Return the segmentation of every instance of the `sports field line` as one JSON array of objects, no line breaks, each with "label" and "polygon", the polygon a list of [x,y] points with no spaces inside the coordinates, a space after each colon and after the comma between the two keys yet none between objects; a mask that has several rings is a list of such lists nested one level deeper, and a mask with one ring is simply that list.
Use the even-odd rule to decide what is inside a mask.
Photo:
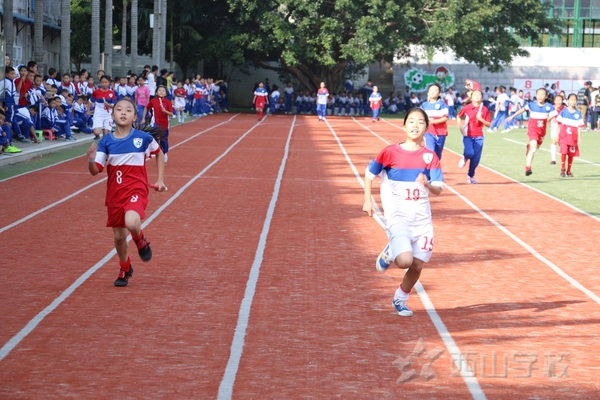
[{"label": "sports field line", "polygon": [[[426,291],[420,281],[416,281],[415,288],[430,318],[454,361],[458,366],[462,362],[456,356],[462,354],[455,341],[440,317]],[[465,370],[461,369],[460,373],[465,383],[473,398],[477,400],[487,399],[482,390],[474,373],[471,371],[469,366],[466,366]],[[326,122],[330,130],[337,142],[347,162],[350,166],[358,181],[360,186],[364,188],[364,182],[345,149],[341,141],[327,121]],[[379,216],[377,216],[378,223],[385,229]],[[363,124],[354,119],[354,121],[368,130]],[[376,135],[383,141],[387,143],[386,140]]]},{"label": "sports field line", "polygon": [[243,350],[245,341],[246,332],[253,300],[266,246],[267,239],[278,198],[282,180],[286,165],[293,131],[295,126],[296,116],[294,116],[288,135],[286,143],[284,148],[284,152],[265,219],[256,251],[255,256],[246,285],[245,293],[241,303],[234,335],[231,346],[230,356],[220,385],[217,398],[220,400],[225,399],[231,399],[233,393],[233,389]]},{"label": "sports field line", "polygon": [[[575,160],[585,163],[593,165],[598,166],[600,167],[600,164],[595,162],[583,159],[579,157],[575,157]],[[505,140],[509,142],[510,142],[526,146],[528,144],[523,142],[522,142],[508,138],[502,138]],[[543,148],[539,148],[539,150],[544,150],[542,151],[550,152],[550,150]]]},{"label": "sports field line", "polygon": [[[448,185],[444,186],[457,196],[473,209],[480,214],[496,227],[512,239],[539,260],[572,285],[598,304],[600,305],[600,297],[580,283],[538,252],[532,247],[486,213],[452,187]],[[445,148],[448,151],[460,156],[461,155],[449,149]],[[492,172],[497,173],[496,171],[486,168]],[[523,186],[530,188],[527,184]],[[582,211],[583,214],[590,215],[586,213]],[[502,176],[499,172],[498,174]]]},{"label": "sports field line", "polygon": [[[20,224],[25,222],[34,217],[58,205],[67,201],[72,198],[97,185],[107,180],[107,176],[79,190],[36,211],[10,224],[0,228],[0,234]],[[236,114],[226,121],[220,123],[212,127],[198,133],[172,146],[171,149],[175,148],[219,126],[228,123],[240,114]],[[35,171],[31,171],[27,173],[34,172]]]},{"label": "sports field line", "polygon": [[[116,254],[116,250],[113,249],[103,258],[85,272],[63,292],[46,307],[33,318],[0,349],[0,362],[30,333],[36,328],[39,323],[54,310],[65,300],[94,273],[103,266]],[[151,215],[142,223],[142,229],[144,229],[184,192],[190,186],[223,158],[238,144],[261,123],[257,123],[240,137],[232,144],[220,155],[185,184]],[[132,239],[128,234],[127,243]]]},{"label": "sports field line", "polygon": [[[477,166],[483,168],[508,180],[514,183],[516,183],[547,197],[562,204],[575,211],[593,219],[598,222],[600,222],[600,218],[574,206],[567,202],[554,196],[529,185],[523,182],[508,176],[485,165],[481,163]],[[459,153],[452,150],[447,147],[444,147],[444,151],[447,151],[462,157],[462,154]],[[403,129],[397,125],[384,120],[387,123],[399,129]]]}]

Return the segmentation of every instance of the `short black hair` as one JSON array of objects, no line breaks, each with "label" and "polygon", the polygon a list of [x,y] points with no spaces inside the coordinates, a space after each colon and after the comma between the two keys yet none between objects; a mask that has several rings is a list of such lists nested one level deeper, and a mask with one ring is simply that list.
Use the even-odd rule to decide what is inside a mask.
[{"label": "short black hair", "polygon": [[48,74],[51,76],[53,75],[58,71],[55,68],[51,68],[48,70]]}]

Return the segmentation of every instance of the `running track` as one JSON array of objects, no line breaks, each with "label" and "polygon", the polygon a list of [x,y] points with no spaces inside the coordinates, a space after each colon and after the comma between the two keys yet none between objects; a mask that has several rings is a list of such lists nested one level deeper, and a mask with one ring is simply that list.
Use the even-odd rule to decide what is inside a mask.
[{"label": "running track", "polygon": [[[270,116],[258,125],[253,115],[221,115],[172,128],[170,160],[166,172],[167,193],[151,193],[145,231],[155,251],[153,260],[145,265],[133,257],[135,273],[127,289],[112,286],[117,270],[110,230],[103,227],[105,182],[88,174],[84,157],[1,182],[0,201],[5,211],[0,228],[0,241],[4,246],[0,277],[0,398],[374,398],[594,398],[599,391],[600,282],[595,245],[600,242],[600,222],[558,201],[483,168],[478,170],[479,185],[466,185],[466,174],[455,166],[459,156],[447,150],[442,161],[448,188],[433,202],[436,245],[433,258],[422,275],[420,293],[413,292],[409,303],[416,315],[408,320],[397,316],[389,304],[403,272],[395,269],[378,275],[372,264],[387,239],[377,222],[361,213],[362,189],[351,166],[360,174],[387,141],[403,137],[398,123],[332,118],[326,124],[309,117]],[[427,350],[402,366],[421,338]],[[402,381],[402,375],[411,371],[436,373]],[[458,372],[458,352],[472,361]],[[427,356],[444,352],[428,367]],[[568,376],[558,377],[567,366]]]}]

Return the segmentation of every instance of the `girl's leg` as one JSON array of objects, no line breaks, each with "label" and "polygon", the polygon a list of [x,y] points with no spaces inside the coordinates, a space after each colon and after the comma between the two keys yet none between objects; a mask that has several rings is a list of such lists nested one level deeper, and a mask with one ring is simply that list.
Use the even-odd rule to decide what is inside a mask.
[{"label": "girl's leg", "polygon": [[128,233],[126,228],[113,228],[114,238],[114,243],[115,249],[119,258],[119,261],[125,263],[128,259],[128,252],[127,235]]},{"label": "girl's leg", "polygon": [[566,164],[567,155],[561,153],[561,170],[560,174],[563,178],[565,175],[565,174],[566,168],[565,170]]},{"label": "girl's leg", "polygon": [[571,175],[571,169],[574,157],[573,156],[570,152],[567,156],[567,175]]},{"label": "girl's leg", "polygon": [[477,167],[480,161],[483,149],[484,137],[473,138],[476,139],[472,141],[473,155],[470,160],[468,174],[470,178],[473,178],[475,174],[475,170]]},{"label": "girl's leg", "polygon": [[447,136],[438,136],[436,141],[435,142],[435,148],[434,150],[440,161],[442,159],[442,155],[446,139]]}]

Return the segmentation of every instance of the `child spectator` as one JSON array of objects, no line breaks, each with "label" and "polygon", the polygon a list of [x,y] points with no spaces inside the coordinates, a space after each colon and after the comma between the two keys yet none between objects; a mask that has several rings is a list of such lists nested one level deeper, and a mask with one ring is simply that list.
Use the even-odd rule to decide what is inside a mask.
[{"label": "child spectator", "polygon": [[51,129],[59,138],[64,136],[67,141],[72,141],[77,139],[72,136],[69,125],[67,120],[59,117],[59,114],[57,108],[60,105],[61,101],[60,97],[56,97],[49,100],[48,105],[43,111],[42,116],[42,129]]},{"label": "child spectator", "polygon": [[17,110],[15,114],[15,120],[13,124],[13,128],[15,128],[16,133],[20,136],[31,139],[36,143],[41,143],[35,131],[35,127],[34,120],[37,113],[37,106],[33,105],[27,107],[22,107]]},{"label": "child spectator", "polygon": [[141,75],[137,80],[138,85],[135,92],[135,102],[137,109],[137,124],[142,123],[145,119],[146,115],[144,113],[144,109],[148,103],[150,96],[149,89],[145,84],[144,79]]},{"label": "child spectator", "polygon": [[174,91],[174,108],[176,112],[178,119],[178,123],[184,123],[185,118],[184,113],[186,105],[187,92],[183,87],[182,81],[177,82],[177,87]]},{"label": "child spectator", "polygon": [[427,132],[424,136],[425,144],[427,148],[435,152],[439,159],[441,160],[445,142],[448,134],[447,124],[448,116],[448,109],[445,103],[440,99],[441,91],[441,85],[434,83],[428,88],[427,95],[427,101],[422,103],[421,107],[427,114],[430,122]]},{"label": "child spectator", "polygon": [[294,87],[293,89],[292,84],[289,80],[286,84],[286,88],[284,89],[285,97],[285,113],[288,114],[292,114],[292,108],[294,92]]},{"label": "child spectator", "polygon": [[319,121],[325,120],[327,115],[327,102],[329,97],[329,93],[327,88],[325,87],[325,83],[321,81],[317,94],[317,105],[316,112],[318,116]]}]

